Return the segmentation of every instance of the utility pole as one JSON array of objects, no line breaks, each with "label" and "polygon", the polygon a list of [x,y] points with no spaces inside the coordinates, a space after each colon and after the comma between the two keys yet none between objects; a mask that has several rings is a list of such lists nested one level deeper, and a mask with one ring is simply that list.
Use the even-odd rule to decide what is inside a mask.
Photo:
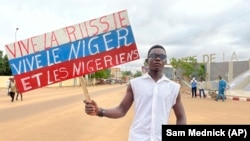
[{"label": "utility pole", "polygon": [[15,31],[15,43],[17,40],[17,31],[19,30],[18,26]]}]

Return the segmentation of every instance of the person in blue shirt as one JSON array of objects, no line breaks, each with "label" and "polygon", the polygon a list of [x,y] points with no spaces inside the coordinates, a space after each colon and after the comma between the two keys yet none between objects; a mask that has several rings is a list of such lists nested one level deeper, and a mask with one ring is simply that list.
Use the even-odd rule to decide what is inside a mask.
[{"label": "person in blue shirt", "polygon": [[225,93],[226,85],[227,85],[225,80],[223,80],[221,76],[218,76],[219,80],[218,85],[218,95],[216,96],[216,100],[217,102],[219,98],[222,97],[222,101],[224,102],[225,98]]},{"label": "person in blue shirt", "polygon": [[197,82],[195,78],[194,76],[190,83],[191,85],[192,98],[195,97],[196,99],[197,93],[196,95],[197,89]]}]

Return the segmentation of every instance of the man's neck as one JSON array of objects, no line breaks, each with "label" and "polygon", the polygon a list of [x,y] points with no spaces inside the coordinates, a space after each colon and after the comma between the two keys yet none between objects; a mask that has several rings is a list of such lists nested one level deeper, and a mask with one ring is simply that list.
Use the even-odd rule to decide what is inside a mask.
[{"label": "man's neck", "polygon": [[163,74],[161,71],[151,71],[148,73],[151,77],[151,78],[155,80],[156,83],[160,78],[161,80],[161,78]]}]

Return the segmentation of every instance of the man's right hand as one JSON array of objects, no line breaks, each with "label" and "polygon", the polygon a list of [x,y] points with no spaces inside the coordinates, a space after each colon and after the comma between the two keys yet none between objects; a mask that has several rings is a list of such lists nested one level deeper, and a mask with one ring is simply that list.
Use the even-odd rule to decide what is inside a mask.
[{"label": "man's right hand", "polygon": [[83,101],[85,104],[85,113],[89,115],[96,116],[97,116],[99,112],[99,108],[96,103],[95,101],[91,100],[85,100]]}]

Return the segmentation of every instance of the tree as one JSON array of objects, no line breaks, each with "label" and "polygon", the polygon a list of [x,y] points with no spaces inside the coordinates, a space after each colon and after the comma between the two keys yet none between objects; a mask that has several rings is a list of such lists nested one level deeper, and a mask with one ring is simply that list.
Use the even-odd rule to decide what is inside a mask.
[{"label": "tree", "polygon": [[142,72],[137,70],[133,77],[137,77],[142,76]]},{"label": "tree", "polygon": [[132,76],[132,72],[130,71],[123,71],[122,74],[123,77],[130,76]]},{"label": "tree", "polygon": [[3,56],[3,51],[0,50],[0,75],[2,76],[11,75],[12,74],[11,71],[8,58],[6,54]]},{"label": "tree", "polygon": [[105,70],[101,70],[91,74],[90,77],[93,78],[99,78],[97,79],[102,78],[106,79],[110,77],[110,70],[108,69],[103,69]]},{"label": "tree", "polygon": [[3,53],[4,52],[0,51],[0,74],[3,75],[5,71],[5,67],[3,59]]},{"label": "tree", "polygon": [[200,64],[198,70],[198,74],[197,72],[198,77],[204,80],[205,80],[206,76],[205,65],[204,64]]},{"label": "tree", "polygon": [[196,68],[200,66],[199,65],[197,61],[194,57],[187,57],[185,58],[178,59],[174,58],[171,58],[171,65],[176,69],[180,68],[181,69],[183,70],[183,75],[190,78],[190,77],[195,76],[201,75],[202,77],[205,73],[205,68],[204,71],[198,69]]}]

